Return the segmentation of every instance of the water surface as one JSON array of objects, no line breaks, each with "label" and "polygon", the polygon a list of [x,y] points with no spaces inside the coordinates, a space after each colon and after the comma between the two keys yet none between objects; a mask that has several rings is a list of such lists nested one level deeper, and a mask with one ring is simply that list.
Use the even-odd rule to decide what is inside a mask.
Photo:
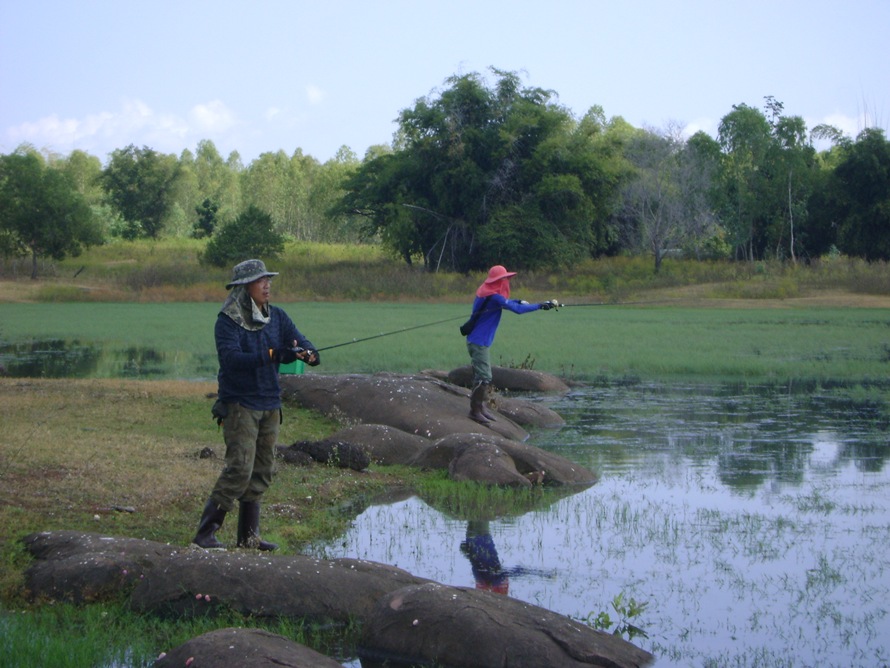
[{"label": "water surface", "polygon": [[314,554],[364,558],[394,564],[420,576],[455,585],[483,587],[583,620],[607,611],[615,628],[622,620],[610,604],[617,595],[648,605],[630,621],[648,634],[633,641],[657,655],[657,666],[880,666],[890,661],[890,476],[887,472],[888,426],[883,410],[865,397],[841,389],[651,384],[598,384],[554,401],[552,407],[568,420],[565,429],[534,434],[532,442],[599,471],[598,484],[526,515],[478,521],[443,514],[416,497],[366,509],[343,537],[313,546]]}]

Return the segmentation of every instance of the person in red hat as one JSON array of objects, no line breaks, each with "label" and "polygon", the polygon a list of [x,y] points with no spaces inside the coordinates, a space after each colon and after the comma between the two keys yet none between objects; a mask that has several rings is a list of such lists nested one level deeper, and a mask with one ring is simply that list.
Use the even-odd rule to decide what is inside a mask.
[{"label": "person in red hat", "polygon": [[476,291],[473,307],[472,326],[471,330],[467,335],[467,346],[473,369],[473,387],[470,399],[470,418],[482,424],[489,424],[497,418],[486,408],[486,401],[491,388],[492,376],[490,357],[490,350],[504,309],[520,314],[541,310],[548,310],[557,305],[553,300],[534,304],[510,298],[510,278],[517,274],[500,265],[494,265],[489,271],[487,277]]}]

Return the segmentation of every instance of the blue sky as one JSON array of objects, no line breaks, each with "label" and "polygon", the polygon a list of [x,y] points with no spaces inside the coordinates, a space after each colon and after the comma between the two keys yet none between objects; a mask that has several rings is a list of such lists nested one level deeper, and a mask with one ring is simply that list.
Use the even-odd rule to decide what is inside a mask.
[{"label": "blue sky", "polygon": [[370,145],[390,143],[399,111],[442,88],[448,76],[476,72],[488,76],[490,66],[520,73],[524,85],[555,90],[561,103],[580,118],[594,104],[638,127],[664,128],[670,122],[715,135],[720,119],[741,102],[761,109],[768,94],[784,103],[786,114],[802,116],[810,127],[829,122],[853,137],[866,126],[890,127],[890,0],[716,2],[633,0],[451,0],[447,1],[227,0],[0,0],[0,153],[12,152],[22,142],[62,154],[81,148],[105,161],[112,150],[132,144],[176,154],[211,139],[223,157],[237,149],[246,165],[265,151],[303,152],[325,162],[344,144],[361,156]]}]

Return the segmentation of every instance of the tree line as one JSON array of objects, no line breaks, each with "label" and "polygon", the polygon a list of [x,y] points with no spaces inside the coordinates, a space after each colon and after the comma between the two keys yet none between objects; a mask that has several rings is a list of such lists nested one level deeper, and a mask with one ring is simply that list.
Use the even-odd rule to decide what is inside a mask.
[{"label": "tree line", "polygon": [[[408,264],[421,263],[429,270],[472,271],[498,263],[524,269],[559,269],[585,258],[629,253],[650,255],[657,273],[665,256],[749,260],[772,258],[796,262],[835,252],[877,261],[890,259],[890,144],[880,128],[865,128],[854,139],[825,124],[809,129],[801,117],[786,114],[782,102],[766,96],[762,109],[739,103],[721,119],[716,139],[703,132],[684,138],[678,125],[639,129],[595,106],[579,118],[559,103],[555,91],[523,86],[517,73],[491,69],[491,81],[477,73],[451,76],[441,89],[401,111],[392,144],[371,147],[361,160],[346,146],[325,164],[299,151],[264,153],[245,167],[236,151],[224,159],[208,139],[176,156],[132,145],[111,152],[104,167],[98,158],[78,150],[64,156],[42,154],[28,145],[0,158],[0,254],[32,256],[35,273],[39,256],[59,259],[114,237],[127,239],[190,236],[209,239],[202,260],[222,266],[248,255],[276,255],[286,240],[382,244]],[[815,141],[830,147],[817,151]]]}]

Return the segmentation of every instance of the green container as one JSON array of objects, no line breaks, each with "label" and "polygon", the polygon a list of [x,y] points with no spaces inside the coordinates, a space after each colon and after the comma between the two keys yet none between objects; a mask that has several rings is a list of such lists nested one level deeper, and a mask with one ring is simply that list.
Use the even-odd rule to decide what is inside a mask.
[{"label": "green container", "polygon": [[289,364],[283,364],[279,365],[279,372],[282,374],[291,374],[289,375],[303,374],[305,366],[304,362],[301,360],[296,360]]}]

